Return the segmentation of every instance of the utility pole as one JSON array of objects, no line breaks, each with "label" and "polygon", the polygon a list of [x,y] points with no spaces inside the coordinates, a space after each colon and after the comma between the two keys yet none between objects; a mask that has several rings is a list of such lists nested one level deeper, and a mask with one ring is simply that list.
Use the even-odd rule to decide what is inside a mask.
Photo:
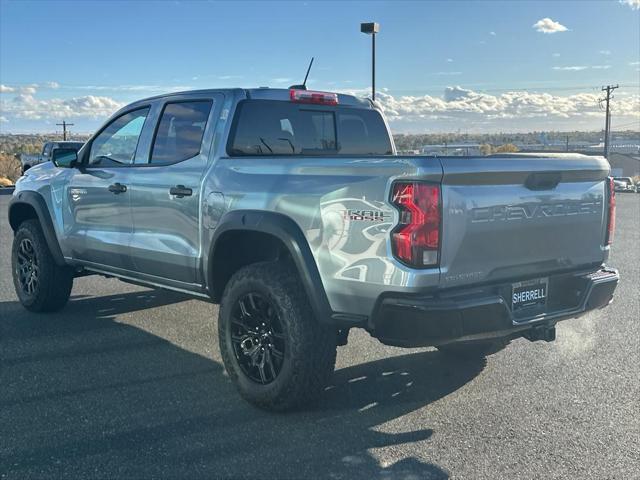
[{"label": "utility pole", "polygon": [[67,122],[63,120],[63,121],[64,122],[55,124],[58,126],[62,126],[63,128],[63,141],[66,141],[67,139],[67,127],[72,126],[74,126],[74,124],[66,123]]},{"label": "utility pole", "polygon": [[606,101],[606,111],[605,126],[604,149],[604,157],[608,159],[610,144],[610,101],[613,97],[612,94],[613,90],[619,88],[619,85],[609,85],[600,89],[606,92],[606,97],[600,101]]}]

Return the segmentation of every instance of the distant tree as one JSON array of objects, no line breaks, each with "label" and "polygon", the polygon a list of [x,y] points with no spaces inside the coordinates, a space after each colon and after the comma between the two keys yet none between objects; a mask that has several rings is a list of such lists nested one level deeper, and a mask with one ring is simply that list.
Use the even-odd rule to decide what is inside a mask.
[{"label": "distant tree", "polygon": [[495,149],[496,154],[497,153],[515,153],[519,151],[519,149],[517,146],[510,143],[508,143],[500,146]]},{"label": "distant tree", "polygon": [[493,149],[492,145],[488,144],[481,144],[479,147],[480,152],[484,155],[489,155],[493,153]]},{"label": "distant tree", "polygon": [[5,186],[14,184],[16,180],[20,177],[21,171],[21,165],[18,159],[14,155],[6,154],[0,154],[0,182]]}]

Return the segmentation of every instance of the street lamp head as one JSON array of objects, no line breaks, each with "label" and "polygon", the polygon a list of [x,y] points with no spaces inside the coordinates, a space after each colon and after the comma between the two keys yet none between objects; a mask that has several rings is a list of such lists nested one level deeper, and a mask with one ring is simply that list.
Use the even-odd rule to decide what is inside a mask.
[{"label": "street lamp head", "polygon": [[380,26],[378,23],[372,22],[370,23],[361,23],[361,32],[367,34],[374,34],[379,32]]}]

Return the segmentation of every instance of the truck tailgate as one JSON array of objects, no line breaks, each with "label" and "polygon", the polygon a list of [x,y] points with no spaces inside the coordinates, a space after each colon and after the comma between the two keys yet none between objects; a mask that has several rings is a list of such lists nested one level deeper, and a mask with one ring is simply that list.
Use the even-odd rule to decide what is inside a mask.
[{"label": "truck tailgate", "polygon": [[445,287],[510,279],[517,280],[544,276],[550,273],[603,262],[608,252],[605,242],[607,203],[606,177],[609,173],[609,165],[604,158],[571,154],[550,154],[543,157],[521,154],[512,156],[467,158],[463,157],[440,157],[443,170],[442,188],[443,208],[441,266],[441,285]]}]

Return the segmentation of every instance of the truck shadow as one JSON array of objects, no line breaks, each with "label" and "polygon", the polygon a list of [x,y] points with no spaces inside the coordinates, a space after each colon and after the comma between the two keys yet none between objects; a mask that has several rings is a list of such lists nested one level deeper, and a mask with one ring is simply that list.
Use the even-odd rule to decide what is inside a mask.
[{"label": "truck shadow", "polygon": [[[428,460],[429,438],[435,433],[430,428],[387,434],[384,426],[459,389],[482,371],[484,363],[449,363],[433,350],[387,358],[337,370],[319,405],[309,410],[285,415],[268,414],[253,408],[240,399],[219,362],[191,352],[141,328],[116,322],[116,315],[183,302],[187,297],[169,292],[146,291],[96,298],[74,298],[62,312],[47,316],[29,314],[16,302],[0,302],[0,470],[9,478],[22,477],[139,478],[158,477],[205,478],[233,477],[286,478],[449,478],[446,471]],[[391,464],[381,464],[372,452],[376,449],[412,443],[422,455],[400,457]],[[207,319],[213,332],[216,321]]]}]

